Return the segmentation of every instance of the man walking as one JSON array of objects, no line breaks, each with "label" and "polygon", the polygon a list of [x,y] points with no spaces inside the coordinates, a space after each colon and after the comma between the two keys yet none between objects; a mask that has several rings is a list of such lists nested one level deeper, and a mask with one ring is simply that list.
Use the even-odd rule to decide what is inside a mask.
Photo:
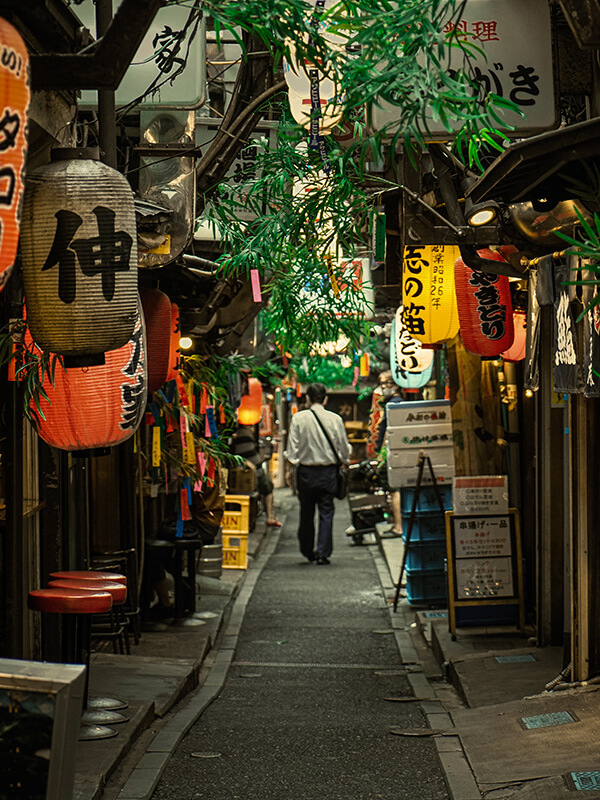
[{"label": "man walking", "polygon": [[[348,463],[351,452],[343,421],[339,415],[326,410],[326,387],[321,383],[312,383],[306,391],[306,409],[295,414],[291,420],[285,457],[296,468],[296,484],[300,505],[300,517],[298,535],[301,553],[310,561],[314,561],[318,564],[328,564],[332,549],[332,532],[334,512],[334,499],[337,487],[338,463]],[[318,505],[319,516],[317,542],[315,551],[315,509]]]}]

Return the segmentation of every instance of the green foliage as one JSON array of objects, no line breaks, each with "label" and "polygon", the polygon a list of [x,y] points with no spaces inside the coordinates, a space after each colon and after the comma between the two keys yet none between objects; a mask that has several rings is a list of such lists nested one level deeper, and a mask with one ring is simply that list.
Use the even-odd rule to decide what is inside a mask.
[{"label": "green foliage", "polygon": [[50,403],[49,397],[44,389],[44,383],[47,378],[54,388],[55,382],[55,377],[57,365],[64,369],[64,361],[62,356],[40,350],[35,344],[31,336],[25,334],[29,331],[25,320],[19,320],[8,324],[0,334],[0,366],[9,365],[14,367],[14,374],[23,392],[23,409],[26,416],[33,424],[37,424],[40,417],[45,420],[41,407],[41,397]]},{"label": "green foliage", "polygon": [[[501,151],[503,135],[498,128],[511,129],[510,116],[522,113],[517,105],[492,93],[485,94],[476,79],[472,61],[481,51],[476,42],[445,30],[461,18],[466,0],[342,0],[321,14],[323,28],[319,30],[313,25],[314,3],[307,0],[230,0],[226,3],[207,0],[203,8],[214,20],[217,33],[225,29],[239,38],[235,28],[246,31],[261,40],[273,56],[276,68],[292,42],[300,61],[305,58],[314,63],[339,86],[345,118],[352,119],[355,111],[369,104],[391,103],[397,107],[397,120],[385,130],[369,135],[362,125],[360,164],[364,163],[367,152],[380,153],[383,139],[392,136],[394,145],[399,142],[410,148],[424,145],[432,121],[440,121],[450,135],[456,134],[455,147],[469,158],[471,164],[479,165],[478,149],[485,144]],[[339,45],[333,47],[324,39],[321,31],[326,29],[340,37]]]}]

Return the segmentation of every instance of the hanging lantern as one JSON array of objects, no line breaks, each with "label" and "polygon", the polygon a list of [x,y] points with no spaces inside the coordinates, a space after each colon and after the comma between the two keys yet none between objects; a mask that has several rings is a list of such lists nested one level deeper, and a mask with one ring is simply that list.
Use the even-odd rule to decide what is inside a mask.
[{"label": "hanging lantern", "polygon": [[148,372],[147,382],[149,395],[158,390],[166,382],[169,371],[171,348],[171,332],[172,312],[171,301],[165,293],[157,289],[146,287],[140,287],[140,295],[144,316],[147,336]]},{"label": "hanging lantern", "polygon": [[513,314],[514,340],[512,346],[505,351],[501,353],[501,357],[506,361],[515,362],[525,359],[526,349],[527,325],[527,314],[522,311],[518,311]]},{"label": "hanging lantern", "polygon": [[41,349],[68,356],[78,356],[103,353],[123,347],[132,336],[137,316],[137,238],[133,193],[127,181],[120,173],[97,160],[97,150],[89,147],[52,150],[52,162],[33,171],[27,176],[21,233],[24,285],[30,329],[34,340]]},{"label": "hanging lantern", "polygon": [[[465,348],[470,353],[484,357],[496,357],[511,347],[514,339],[513,310],[508,278],[502,275],[496,275],[472,269],[465,264],[461,257],[455,263],[456,289],[461,335]],[[495,252],[486,249],[477,251],[482,258],[500,261],[504,261],[503,257]]]},{"label": "hanging lantern", "polygon": [[174,380],[179,372],[180,358],[180,325],[179,308],[175,303],[171,303],[170,341],[169,354],[169,362],[166,381]]},{"label": "hanging lantern", "polygon": [[419,341],[412,338],[403,322],[402,313],[402,305],[397,311],[392,322],[390,340],[390,367],[395,383],[402,388],[419,389],[426,385],[431,379],[433,367],[433,351],[424,349]]},{"label": "hanging lantern", "polygon": [[146,378],[146,338],[143,317],[139,312],[132,337],[126,345],[106,353],[105,364],[83,368],[75,367],[64,370],[60,365],[56,366],[54,387],[47,376],[44,381],[44,389],[50,401],[40,398],[41,410],[45,418],[38,417],[37,430],[40,437],[50,445],[62,450],[75,451],[110,447],[122,443],[132,436],[137,429],[143,417],[147,399]]},{"label": "hanging lantern", "polygon": [[404,248],[402,275],[402,293],[404,309],[403,319],[410,335],[424,344],[433,344],[450,340],[458,333],[459,326],[454,279],[454,263],[460,254],[459,247],[438,245],[424,246],[408,246]]},{"label": "hanging lantern", "polygon": [[260,421],[262,410],[262,386],[260,381],[249,376],[248,381],[248,394],[242,396],[241,403],[237,411],[238,423],[242,425],[255,425]]},{"label": "hanging lantern", "polygon": [[24,186],[23,178],[24,166],[27,150],[27,116],[30,98],[29,81],[29,58],[26,46],[17,30],[5,19],[0,18],[0,45],[2,56],[0,63],[0,108],[2,108],[2,145],[0,155],[0,292],[11,274],[18,246],[22,198]]}]

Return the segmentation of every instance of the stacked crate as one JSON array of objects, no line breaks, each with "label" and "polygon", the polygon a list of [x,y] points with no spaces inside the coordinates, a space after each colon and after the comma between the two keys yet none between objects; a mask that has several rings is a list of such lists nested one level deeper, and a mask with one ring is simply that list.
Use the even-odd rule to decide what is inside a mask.
[{"label": "stacked crate", "polygon": [[406,585],[408,602],[412,605],[436,605],[446,603],[445,559],[446,554],[444,513],[440,509],[428,465],[424,464],[420,487],[417,487],[419,458],[421,453],[429,457],[445,511],[452,509],[452,479],[454,475],[454,457],[450,403],[446,400],[435,401],[391,402],[386,407],[387,476],[390,486],[401,490],[403,537],[405,543],[415,494],[418,490],[417,502],[406,560]]},{"label": "stacked crate", "polygon": [[223,569],[247,569],[248,540],[250,516],[250,497],[246,495],[226,495],[224,512],[222,520],[222,537],[223,541],[222,552]]},{"label": "stacked crate", "polygon": [[[446,599],[445,561],[446,555],[445,518],[439,506],[434,486],[421,486],[418,498],[406,559],[406,589],[408,604],[413,605],[435,605],[445,603]],[[403,538],[405,544],[416,488],[406,487],[401,490]],[[452,487],[448,485],[438,485],[444,510],[452,510]]]}]

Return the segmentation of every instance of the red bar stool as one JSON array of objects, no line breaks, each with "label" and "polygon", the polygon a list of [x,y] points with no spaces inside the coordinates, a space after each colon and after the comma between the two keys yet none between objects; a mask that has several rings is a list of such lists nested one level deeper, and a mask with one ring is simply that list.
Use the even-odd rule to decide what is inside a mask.
[{"label": "red bar stool", "polygon": [[[64,615],[65,629],[65,645],[63,651],[63,657],[66,663],[86,664],[86,671],[83,702],[83,708],[87,708],[90,661],[90,630],[91,618],[94,614],[105,613],[112,608],[112,595],[108,592],[85,589],[52,587],[30,591],[28,595],[28,608],[43,613],[54,613]],[[118,735],[115,730],[107,726],[83,726],[79,738],[107,738]],[[85,730],[89,727],[95,730]]]},{"label": "red bar stool", "polygon": [[[109,622],[99,631],[92,630],[92,639],[108,639],[113,641],[114,652],[117,652],[116,646],[118,642],[120,653],[124,653],[123,644],[128,655],[130,654],[130,647],[128,631],[128,622],[120,607],[121,624],[115,625],[115,617],[111,616]],[[51,578],[58,580],[72,580],[79,581],[83,580],[93,582],[108,581],[114,583],[120,583],[127,587],[127,577],[121,573],[95,570],[68,570],[51,573]],[[125,601],[116,604],[113,592],[113,606],[123,607]]]},{"label": "red bar stool", "polygon": [[50,577],[53,579],[64,579],[73,580],[108,581],[127,585],[127,578],[123,574],[112,572],[105,572],[93,570],[68,570],[64,571],[59,571],[51,573]]}]

